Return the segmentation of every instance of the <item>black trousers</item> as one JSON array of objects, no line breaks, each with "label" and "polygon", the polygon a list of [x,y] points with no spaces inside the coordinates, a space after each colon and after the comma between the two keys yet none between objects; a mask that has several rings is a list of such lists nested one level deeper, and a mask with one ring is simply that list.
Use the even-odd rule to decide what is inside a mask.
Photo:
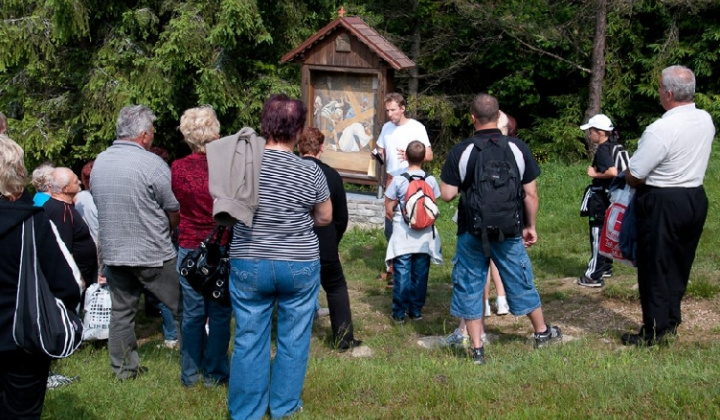
[{"label": "black trousers", "polygon": [[600,280],[606,272],[611,272],[613,267],[613,259],[604,256],[599,253],[600,239],[603,227],[604,226],[593,226],[592,223],[589,227],[589,237],[591,253],[591,256],[588,262],[588,265],[584,274],[588,277],[594,280]]},{"label": "black trousers", "polygon": [[642,186],[637,189],[635,210],[638,236],[637,257],[638,281],[643,318],[643,334],[648,338],[658,338],[677,327],[682,322],[681,311],[681,301],[685,293],[696,251],[708,211],[708,201],[703,187],[691,188],[659,188]]},{"label": "black trousers", "polygon": [[321,259],[321,284],[327,295],[328,307],[330,314],[331,327],[336,345],[343,341],[349,342],[354,339],[350,305],[346,280],[339,260],[329,261]]},{"label": "black trousers", "polygon": [[610,204],[605,191],[591,195],[588,201],[588,207],[589,215],[588,219],[589,225],[589,238],[591,255],[584,275],[594,280],[600,280],[606,272],[612,271],[613,265],[613,259],[599,254],[600,239],[605,219],[605,213]]},{"label": "black trousers", "polygon": [[0,419],[7,420],[21,419],[26,420],[41,418],[50,366],[50,360],[47,356],[39,355],[31,355],[22,350],[0,352]]}]

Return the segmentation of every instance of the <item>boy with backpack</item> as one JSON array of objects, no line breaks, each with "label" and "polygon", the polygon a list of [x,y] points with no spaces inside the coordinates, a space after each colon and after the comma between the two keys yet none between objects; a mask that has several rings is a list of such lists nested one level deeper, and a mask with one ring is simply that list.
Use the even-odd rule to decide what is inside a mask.
[{"label": "boy with backpack", "polygon": [[627,153],[621,145],[617,143],[613,125],[610,119],[604,114],[597,114],[588,120],[587,124],[580,126],[580,130],[587,130],[587,134],[591,142],[598,145],[591,165],[587,169],[587,174],[592,180],[591,184],[586,188],[581,207],[581,216],[588,217],[591,254],[586,271],[578,278],[577,283],[582,286],[589,287],[603,287],[605,278],[612,276],[613,260],[599,253],[600,238],[604,223],[606,211],[610,204],[610,197],[608,191],[613,178],[627,168]]},{"label": "boy with backpack", "polygon": [[393,221],[393,231],[389,241],[385,259],[387,264],[393,264],[394,278],[392,313],[391,317],[396,324],[404,323],[406,314],[414,321],[422,320],[422,309],[425,303],[430,263],[442,264],[442,257],[440,249],[440,237],[436,230],[434,223],[438,215],[436,199],[440,194],[440,189],[434,176],[429,176],[422,170],[421,165],[425,158],[425,145],[419,141],[411,141],[406,150],[405,155],[409,165],[408,170],[399,176],[395,176],[386,191],[386,216]]}]

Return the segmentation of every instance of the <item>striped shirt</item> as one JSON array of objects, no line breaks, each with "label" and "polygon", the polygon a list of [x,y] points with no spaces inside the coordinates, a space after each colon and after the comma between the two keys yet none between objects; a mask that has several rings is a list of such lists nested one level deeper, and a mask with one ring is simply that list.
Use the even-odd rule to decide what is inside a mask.
[{"label": "striped shirt", "polygon": [[314,205],[328,200],[330,196],[325,177],[319,167],[311,162],[305,161],[291,153],[265,148],[259,180],[259,205],[253,219],[252,228],[239,221],[235,226],[230,251],[230,257],[236,259],[254,259],[296,261],[311,261],[319,258],[319,249],[318,240],[313,230],[314,223],[310,213]]}]

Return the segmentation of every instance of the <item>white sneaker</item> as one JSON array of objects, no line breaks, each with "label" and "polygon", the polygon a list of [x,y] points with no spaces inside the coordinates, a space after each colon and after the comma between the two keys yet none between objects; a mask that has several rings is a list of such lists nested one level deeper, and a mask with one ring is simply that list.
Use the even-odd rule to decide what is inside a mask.
[{"label": "white sneaker", "polygon": [[496,311],[497,315],[505,315],[509,313],[509,307],[505,296],[501,296],[503,297],[498,297],[496,300]]},{"label": "white sneaker", "polygon": [[492,314],[491,308],[489,302],[489,300],[485,300],[484,303],[484,317],[490,317]]},{"label": "white sneaker", "polygon": [[165,340],[164,342],[164,346],[169,349],[175,350],[178,349],[178,340]]},{"label": "white sneaker", "polygon": [[439,341],[439,346],[443,347],[467,348],[470,344],[470,339],[468,335],[461,334],[457,328],[455,331],[446,337],[441,338]]}]

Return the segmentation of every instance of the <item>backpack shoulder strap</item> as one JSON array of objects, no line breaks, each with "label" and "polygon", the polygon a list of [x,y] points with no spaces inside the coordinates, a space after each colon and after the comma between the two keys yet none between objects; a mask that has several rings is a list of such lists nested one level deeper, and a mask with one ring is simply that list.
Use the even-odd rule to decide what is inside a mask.
[{"label": "backpack shoulder strap", "polygon": [[629,166],[629,154],[625,149],[623,145],[618,143],[613,146],[612,153],[612,157],[615,165],[619,173],[626,170]]},{"label": "backpack shoulder strap", "polygon": [[426,176],[416,175],[411,175],[407,172],[405,172],[400,175],[402,176],[408,180],[408,182],[410,182],[414,179],[425,180],[426,178]]}]

